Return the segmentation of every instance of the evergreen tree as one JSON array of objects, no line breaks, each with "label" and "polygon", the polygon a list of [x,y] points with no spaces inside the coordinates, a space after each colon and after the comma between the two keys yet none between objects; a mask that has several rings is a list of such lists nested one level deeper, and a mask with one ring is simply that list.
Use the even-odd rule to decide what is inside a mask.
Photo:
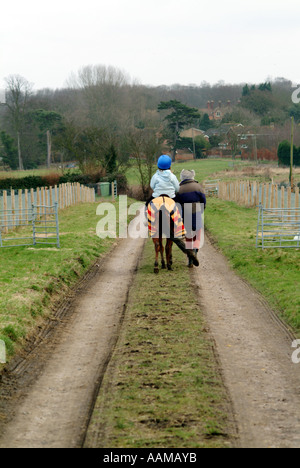
[{"label": "evergreen tree", "polygon": [[246,96],[250,94],[250,90],[248,84],[246,84],[243,88],[242,92],[242,96]]},{"label": "evergreen tree", "polygon": [[195,120],[200,118],[200,115],[197,109],[189,107],[185,105],[179,101],[175,100],[171,100],[169,101],[161,101],[158,107],[158,111],[164,111],[162,110],[172,111],[163,119],[167,122],[167,126],[171,133],[172,137],[171,141],[170,141],[172,145],[173,159],[175,159],[177,144],[179,137],[180,131],[184,129],[188,125],[192,124]]},{"label": "evergreen tree", "polygon": [[9,135],[5,132],[3,130],[0,134],[1,144],[2,142],[2,147],[0,150],[0,158],[1,158],[4,165],[8,165],[12,170],[16,170],[18,167],[18,150],[16,146],[15,147],[14,139]]}]

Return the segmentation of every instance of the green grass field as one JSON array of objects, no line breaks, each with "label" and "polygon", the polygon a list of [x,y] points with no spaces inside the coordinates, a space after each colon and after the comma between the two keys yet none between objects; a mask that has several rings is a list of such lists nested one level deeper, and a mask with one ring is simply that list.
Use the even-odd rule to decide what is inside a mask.
[{"label": "green grass field", "polygon": [[[203,159],[201,160],[189,161],[181,163],[174,163],[172,166],[172,170],[180,181],[180,172],[184,169],[190,170],[194,169],[196,173],[196,179],[201,182],[208,178],[217,177],[217,173],[221,171],[225,171],[227,169],[232,168],[232,159]],[[139,176],[137,168],[131,167],[126,174],[128,181],[129,185],[139,185]],[[239,167],[249,165],[249,163],[247,162],[236,161],[236,166]]]},{"label": "green grass field", "polygon": [[42,168],[40,169],[36,169],[20,171],[16,170],[17,171],[0,171],[0,179],[11,178],[21,178],[31,176],[45,176],[49,174],[50,173],[57,173],[62,176],[62,171],[55,168],[48,169],[46,168]]},{"label": "green grass field", "polygon": [[[190,161],[183,163],[177,163],[173,164],[172,168],[179,179],[180,172],[183,168],[188,169],[195,169],[197,173],[197,177],[201,180],[205,179],[207,176],[216,172],[225,170],[230,167],[232,163],[232,159],[205,159],[201,160]],[[7,178],[18,178],[30,176],[44,176],[50,173],[54,173],[56,172],[62,175],[62,171],[58,169],[54,168],[49,169],[45,168],[36,169],[23,171],[0,171],[0,179]],[[139,184],[138,172],[134,165],[126,171],[126,175],[130,185],[135,185]],[[248,165],[245,162],[237,161],[235,166]]]}]

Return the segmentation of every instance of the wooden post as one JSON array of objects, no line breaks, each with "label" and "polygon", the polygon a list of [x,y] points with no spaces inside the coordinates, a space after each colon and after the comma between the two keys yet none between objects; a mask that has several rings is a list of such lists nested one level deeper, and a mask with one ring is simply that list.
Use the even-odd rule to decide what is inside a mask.
[{"label": "wooden post", "polygon": [[13,189],[11,191],[11,202],[12,218],[12,228],[16,227],[15,226],[15,193]]},{"label": "wooden post", "polygon": [[258,183],[256,183],[256,206],[260,204],[260,184]]},{"label": "wooden post", "polygon": [[246,206],[249,206],[249,182],[247,182],[246,185]]},{"label": "wooden post", "polygon": [[22,221],[22,204],[23,206],[22,199],[22,191],[20,188],[18,191],[18,222],[17,220],[18,225],[20,225]]},{"label": "wooden post", "polygon": [[270,208],[274,208],[274,200],[275,188],[274,184],[272,184],[271,189],[271,201]]},{"label": "wooden post", "polygon": [[254,182],[253,187],[253,206],[256,207],[257,203],[257,182]]},{"label": "wooden post", "polygon": [[278,185],[275,185],[275,207],[276,209],[279,208],[278,197]]},{"label": "wooden post", "polygon": [[37,210],[37,215],[39,218],[40,212],[40,207],[41,203],[40,198],[40,189],[38,186],[36,190],[37,197],[37,201],[36,203],[38,207]]},{"label": "wooden post", "polygon": [[41,204],[42,206],[45,205],[45,189],[43,186],[41,189]]},{"label": "wooden post", "polygon": [[62,201],[63,196],[62,191],[62,183],[61,186],[60,184],[58,188],[59,192],[59,208],[62,209],[63,199]]},{"label": "wooden post", "polygon": [[25,189],[25,223],[28,224],[28,189]]},{"label": "wooden post", "polygon": [[61,200],[62,200],[61,204],[61,208],[64,209],[65,207],[65,184],[62,184],[61,187]]},{"label": "wooden post", "polygon": [[288,215],[292,214],[291,213],[290,211],[291,207],[291,195],[292,191],[291,187],[288,187],[287,192],[287,207],[289,211],[288,210]]},{"label": "wooden post", "polygon": [[31,202],[31,206],[35,204],[34,193],[34,189],[30,189]]},{"label": "wooden post", "polygon": [[265,198],[265,184],[261,184],[261,203],[264,208]]},{"label": "wooden post", "polygon": [[[295,209],[298,210],[299,210],[299,187],[297,187],[299,186],[295,187]],[[296,216],[297,222],[299,218],[298,211],[296,212]]]},{"label": "wooden post", "polygon": [[291,189],[293,192],[294,190],[294,185],[293,170],[294,148],[294,118],[292,115],[291,120],[291,139],[290,158],[290,173],[289,178]]},{"label": "wooden post", "polygon": [[265,206],[267,210],[269,207],[269,197],[270,187],[268,182],[266,185],[266,206]]},{"label": "wooden post", "polygon": [[285,188],[283,185],[281,188],[281,209],[284,210],[285,206]]},{"label": "wooden post", "polygon": [[8,221],[7,212],[8,208],[7,199],[7,191],[3,191],[3,201],[4,219],[4,224],[5,228],[4,229],[4,233],[7,234],[8,232],[8,226],[7,219]]},{"label": "wooden post", "polygon": [[254,206],[255,202],[255,183],[253,183],[255,182],[251,183],[250,188],[250,206]]}]

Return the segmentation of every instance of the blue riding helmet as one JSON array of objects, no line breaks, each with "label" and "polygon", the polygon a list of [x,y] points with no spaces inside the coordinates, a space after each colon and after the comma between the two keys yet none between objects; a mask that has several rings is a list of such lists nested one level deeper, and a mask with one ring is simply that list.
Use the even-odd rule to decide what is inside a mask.
[{"label": "blue riding helmet", "polygon": [[172,163],[172,159],[167,155],[162,155],[158,160],[158,164],[157,164],[159,169],[163,170],[167,170],[171,168]]}]

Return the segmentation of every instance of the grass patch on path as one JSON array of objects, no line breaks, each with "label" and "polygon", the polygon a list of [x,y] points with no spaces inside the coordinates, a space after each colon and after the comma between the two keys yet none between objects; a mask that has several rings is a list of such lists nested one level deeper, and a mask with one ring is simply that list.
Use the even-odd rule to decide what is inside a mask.
[{"label": "grass patch on path", "polygon": [[205,215],[206,227],[214,238],[221,250],[229,260],[232,267],[267,299],[271,307],[278,312],[279,316],[295,330],[300,336],[300,291],[299,287],[300,279],[299,258],[300,252],[296,249],[256,249],[255,245],[258,213],[256,209],[242,207],[232,202],[227,202],[217,199],[209,198]]},{"label": "grass patch on path", "polygon": [[104,379],[92,419],[86,446],[93,447],[127,448],[222,447],[230,447],[230,438],[228,434],[227,398],[217,366],[210,338],[206,330],[191,282],[186,259],[178,249],[174,247],[174,272],[162,271],[157,275],[153,274],[154,254],[153,244],[149,240],[131,291],[121,334]]}]

